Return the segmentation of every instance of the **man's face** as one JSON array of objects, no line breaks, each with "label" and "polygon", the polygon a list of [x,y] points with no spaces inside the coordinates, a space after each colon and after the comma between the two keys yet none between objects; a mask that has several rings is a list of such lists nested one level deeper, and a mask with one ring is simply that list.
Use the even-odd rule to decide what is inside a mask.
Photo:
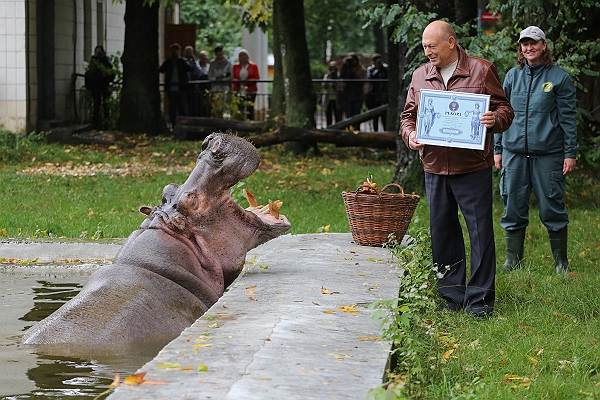
[{"label": "man's face", "polygon": [[207,54],[202,52],[202,53],[199,54],[199,62],[202,64],[206,64],[208,62],[208,58]]},{"label": "man's face", "polygon": [[434,66],[442,68],[454,61],[456,50],[456,40],[453,36],[448,37],[438,32],[425,30],[422,39],[422,44],[425,55]]}]

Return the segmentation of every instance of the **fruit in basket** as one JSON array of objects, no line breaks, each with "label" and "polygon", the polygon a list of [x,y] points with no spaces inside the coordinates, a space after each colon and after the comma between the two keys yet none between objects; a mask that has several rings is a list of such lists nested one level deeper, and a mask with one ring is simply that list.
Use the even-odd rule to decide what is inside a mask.
[{"label": "fruit in basket", "polygon": [[377,183],[373,182],[371,177],[368,177],[361,185],[359,188],[358,192],[360,193],[369,194],[377,194],[380,192],[379,191],[377,187]]}]

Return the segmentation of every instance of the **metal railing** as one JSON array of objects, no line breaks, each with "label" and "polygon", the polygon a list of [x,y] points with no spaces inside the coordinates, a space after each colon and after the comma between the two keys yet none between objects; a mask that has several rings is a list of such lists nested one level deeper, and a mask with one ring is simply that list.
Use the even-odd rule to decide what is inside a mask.
[{"label": "metal railing", "polygon": [[[179,115],[210,117],[240,120],[248,120],[263,121],[269,117],[271,101],[273,81],[269,79],[249,80],[229,80],[196,80],[188,82],[186,89],[181,92],[185,106]],[[316,127],[321,129],[361,112],[365,111],[386,103],[387,99],[374,96],[369,94],[369,85],[376,84],[387,84],[387,79],[312,79],[316,106],[315,117]],[[83,75],[77,74],[77,80],[75,94],[76,117],[80,123],[91,122],[92,118],[92,97],[83,85]],[[235,92],[230,89],[235,84],[242,86],[249,83],[256,83],[259,89],[251,97],[241,92]],[[373,120],[361,123],[359,130],[368,132],[385,130],[383,118],[379,118],[376,130]],[[165,85],[161,83],[160,87],[165,117],[168,121],[169,100],[165,90]],[[355,102],[353,111],[348,108],[347,101],[348,85],[356,85],[352,90],[358,99]],[[113,86],[113,97],[120,88],[120,82],[115,82]]]}]

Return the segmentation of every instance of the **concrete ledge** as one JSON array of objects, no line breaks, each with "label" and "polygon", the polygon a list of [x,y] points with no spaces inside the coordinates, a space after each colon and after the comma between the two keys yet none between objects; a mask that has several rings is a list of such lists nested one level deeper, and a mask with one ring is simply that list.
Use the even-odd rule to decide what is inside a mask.
[{"label": "concrete ledge", "polygon": [[234,282],[227,292],[208,312],[163,349],[154,359],[138,370],[146,373],[145,380],[155,384],[122,385],[111,395],[111,399],[364,399],[368,391],[382,382],[391,344],[377,339],[380,329],[379,322],[372,319],[372,311],[366,305],[376,300],[396,297],[398,293],[398,278],[388,250],[352,245],[350,233],[284,236],[256,249],[248,255],[245,273]]},{"label": "concrete ledge", "polygon": [[100,261],[112,261],[122,246],[121,244],[103,243],[91,243],[87,242],[79,243],[75,242],[71,243],[57,242],[33,242],[11,241],[2,241],[0,244],[0,258],[11,259],[32,260],[37,259],[36,263],[59,263],[64,260],[81,260],[82,263],[88,260]]}]

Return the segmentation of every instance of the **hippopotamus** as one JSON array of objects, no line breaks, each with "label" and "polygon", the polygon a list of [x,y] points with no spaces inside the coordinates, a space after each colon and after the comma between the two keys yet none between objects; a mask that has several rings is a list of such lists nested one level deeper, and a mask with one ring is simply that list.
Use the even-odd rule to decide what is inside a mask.
[{"label": "hippopotamus", "polygon": [[230,191],[235,184],[252,174],[258,167],[260,159],[257,149],[244,139],[229,134],[213,133],[204,140],[194,169],[182,185],[170,184],[163,189],[162,204],[155,207],[143,207],[139,210],[147,216],[140,227],[131,234],[111,265],[102,267],[94,273],[78,295],[66,303],[55,312],[29,329],[24,336],[24,343],[40,345],[61,354],[99,354],[145,343],[164,344],[177,336],[197,319],[223,295],[225,289],[241,272],[247,252],[259,245],[287,232],[291,226],[286,217],[256,204],[244,209],[233,200]]}]

